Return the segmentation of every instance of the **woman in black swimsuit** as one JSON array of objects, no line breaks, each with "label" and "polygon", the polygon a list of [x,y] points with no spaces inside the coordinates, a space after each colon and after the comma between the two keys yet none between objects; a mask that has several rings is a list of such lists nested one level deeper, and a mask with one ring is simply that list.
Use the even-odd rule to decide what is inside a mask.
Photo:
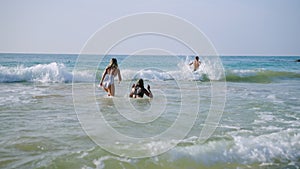
[{"label": "woman in black swimsuit", "polygon": [[133,84],[132,88],[132,92],[131,90],[129,97],[134,98],[143,98],[144,94],[151,98],[153,98],[153,97],[152,93],[150,89],[150,85],[147,86],[147,89],[144,88],[144,84],[143,79],[139,79],[136,84]]}]

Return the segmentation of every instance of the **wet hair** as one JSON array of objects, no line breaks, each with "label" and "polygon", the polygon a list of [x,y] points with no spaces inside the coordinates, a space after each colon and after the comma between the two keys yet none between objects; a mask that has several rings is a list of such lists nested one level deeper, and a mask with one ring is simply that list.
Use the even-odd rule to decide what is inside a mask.
[{"label": "wet hair", "polygon": [[116,60],[116,58],[112,58],[110,61],[110,65],[109,63],[108,68],[118,68],[117,58]]},{"label": "wet hair", "polygon": [[143,79],[139,79],[136,84],[137,85],[143,88],[144,88],[144,84]]},{"label": "wet hair", "polygon": [[197,55],[195,58],[198,62],[199,58]]}]

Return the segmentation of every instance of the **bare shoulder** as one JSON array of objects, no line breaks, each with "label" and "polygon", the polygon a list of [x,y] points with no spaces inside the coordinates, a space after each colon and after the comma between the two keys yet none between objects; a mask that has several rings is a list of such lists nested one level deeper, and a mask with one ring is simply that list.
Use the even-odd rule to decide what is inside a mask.
[{"label": "bare shoulder", "polygon": [[118,68],[114,69],[113,73],[116,77],[117,74],[120,74],[120,70],[121,69]]}]

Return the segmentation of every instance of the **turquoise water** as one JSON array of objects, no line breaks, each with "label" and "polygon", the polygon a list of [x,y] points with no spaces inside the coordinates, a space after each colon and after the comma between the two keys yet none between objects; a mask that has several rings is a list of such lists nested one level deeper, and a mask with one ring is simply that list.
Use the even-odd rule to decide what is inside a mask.
[{"label": "turquoise water", "polygon": [[[220,58],[224,68],[225,76],[214,76],[215,71],[207,68],[210,64],[204,56],[199,58],[204,62],[197,73],[191,73],[187,64],[194,58],[190,56],[127,56],[123,55],[99,57],[100,63],[94,63],[98,66],[74,70],[78,55],[16,54],[0,54],[0,84],[1,88],[0,111],[0,168],[300,168],[300,105],[300,63],[293,62],[300,57],[288,57],[270,56],[266,57],[252,56],[225,56]],[[216,129],[210,137],[204,141],[198,139],[210,109],[212,98],[219,97],[212,94],[212,82],[217,85],[223,83],[226,79],[226,99],[224,111]],[[124,81],[116,85],[116,98],[107,98],[103,90],[97,87],[102,72],[111,57],[117,57]],[[123,142],[113,137],[108,141],[104,139],[111,134],[108,130],[99,128],[96,120],[91,122],[96,124],[92,134],[100,131],[99,135],[89,136],[82,120],[77,103],[81,111],[98,117],[101,112],[107,124],[119,133],[134,138],[152,138],[134,143]],[[127,97],[131,85],[140,77],[144,78],[146,84],[150,84],[154,95],[154,100],[144,99],[133,100]],[[173,127],[180,114],[184,119],[168,137],[164,137],[159,140],[153,138]],[[162,152],[156,156],[141,158],[131,158],[127,156],[133,150],[137,150],[142,154]],[[190,127],[184,138],[180,140],[175,140],[186,125]],[[104,149],[108,147],[125,155],[120,156]],[[103,138],[106,147],[102,147],[96,144],[97,140]],[[90,102],[95,103],[96,111],[91,111]],[[170,149],[165,148],[175,143],[180,143]],[[90,90],[94,92],[94,96],[86,95]],[[143,122],[136,122],[136,120],[146,120]],[[196,108],[197,115],[193,116]]]}]

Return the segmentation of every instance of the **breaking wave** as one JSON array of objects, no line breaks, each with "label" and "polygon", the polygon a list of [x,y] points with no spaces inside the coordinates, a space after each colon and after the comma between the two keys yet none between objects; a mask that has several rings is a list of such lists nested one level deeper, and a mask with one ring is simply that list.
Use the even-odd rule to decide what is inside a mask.
[{"label": "breaking wave", "polygon": [[269,83],[273,82],[277,80],[290,79],[296,78],[300,78],[300,73],[292,72],[277,71],[267,70],[233,70],[231,71],[227,71],[226,74],[226,81],[233,82],[239,82],[258,83]]},{"label": "breaking wave", "polygon": [[[218,76],[214,76],[214,73],[210,72],[209,70],[205,69],[205,65],[200,66],[199,70],[193,72],[189,66],[185,63],[178,63],[178,70],[167,71],[163,71],[158,69],[147,69],[139,70],[125,69],[121,69],[121,72],[123,80],[135,80],[141,78],[145,80],[154,81],[179,80],[197,81],[224,80],[231,82],[263,83],[270,83],[277,80],[287,79],[300,78],[300,73],[294,72],[275,71],[269,70],[263,70],[259,69],[255,70],[226,70],[226,74],[225,79]],[[12,67],[0,66],[0,83],[28,82],[51,83],[69,83],[73,81],[76,82],[90,82],[99,81],[101,77],[103,70],[84,70],[76,71],[76,80],[73,79],[74,72],[72,72],[71,68],[68,68],[62,63],[53,62],[48,64],[40,64],[32,66],[26,67],[23,65]]]},{"label": "breaking wave", "polygon": [[[53,63],[45,64],[38,64],[33,66],[27,67],[23,65],[12,67],[0,66],[0,82],[3,83],[26,82],[30,82],[51,83],[67,83],[72,82],[73,75],[72,72],[68,71],[65,65],[61,63],[51,62]],[[82,73],[82,79],[84,82],[84,77],[88,76],[88,74],[83,72]]]}]

